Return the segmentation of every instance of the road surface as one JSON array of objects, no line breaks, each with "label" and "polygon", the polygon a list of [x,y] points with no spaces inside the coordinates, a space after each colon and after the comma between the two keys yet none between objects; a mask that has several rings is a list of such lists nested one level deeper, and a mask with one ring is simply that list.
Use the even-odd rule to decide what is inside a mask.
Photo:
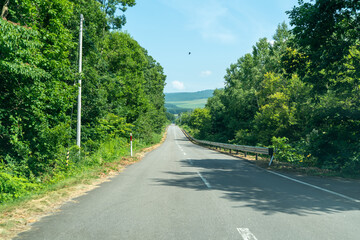
[{"label": "road surface", "polygon": [[115,178],[87,194],[76,199],[76,203],[69,203],[63,206],[60,212],[35,223],[30,231],[20,234],[17,239],[145,239],[242,239],[246,240],[295,239],[360,239],[360,195],[358,182],[340,181],[310,177],[293,176],[274,173],[257,167],[244,160],[220,153],[195,145],[188,141],[178,127],[170,125],[167,138],[161,146],[148,154],[143,160],[129,167]]}]

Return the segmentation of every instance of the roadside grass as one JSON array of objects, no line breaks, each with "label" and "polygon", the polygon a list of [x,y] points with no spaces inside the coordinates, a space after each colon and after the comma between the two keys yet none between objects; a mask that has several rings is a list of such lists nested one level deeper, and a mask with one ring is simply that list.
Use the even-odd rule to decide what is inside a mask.
[{"label": "roadside grass", "polygon": [[[19,233],[30,229],[32,223],[39,221],[43,217],[56,213],[64,203],[71,201],[75,198],[80,196],[86,194],[93,189],[99,187],[99,184],[108,181],[113,177],[117,175],[127,166],[139,161],[144,157],[146,153],[160,146],[166,137],[166,130],[161,134],[153,135],[149,145],[143,141],[134,141],[134,157],[130,157],[129,149],[127,145],[125,149],[119,150],[117,154],[106,157],[113,158],[111,161],[101,162],[101,164],[78,168],[68,176],[61,180],[48,185],[41,190],[15,200],[12,202],[5,203],[0,206],[0,239],[8,240],[13,238]],[[101,154],[94,155],[96,161],[100,161],[102,158]],[[89,159],[91,163],[95,159]]]},{"label": "roadside grass", "polygon": [[356,179],[360,179],[360,175],[353,175],[340,172],[329,169],[322,169],[317,167],[309,166],[304,166],[300,164],[296,163],[283,162],[277,161],[275,158],[270,167],[269,164],[270,161],[269,156],[259,155],[257,161],[255,154],[248,153],[246,157],[243,153],[239,152],[239,153],[232,152],[231,154],[229,150],[220,149],[216,149],[208,146],[203,146],[205,147],[219,152],[237,157],[248,161],[262,168],[275,171],[286,173],[291,173],[304,175],[311,176],[328,177],[333,178]]},{"label": "roadside grass", "polygon": [[268,167],[268,161],[266,164],[267,166],[263,166],[267,168],[267,169],[281,172],[288,173],[302,174],[303,175],[312,176],[327,177],[334,178],[355,179],[360,179],[360,175],[355,175],[349,174],[342,172],[329,169],[324,169],[316,167],[310,166],[303,166],[300,164],[292,163],[288,163],[284,162],[274,161],[270,167]]}]

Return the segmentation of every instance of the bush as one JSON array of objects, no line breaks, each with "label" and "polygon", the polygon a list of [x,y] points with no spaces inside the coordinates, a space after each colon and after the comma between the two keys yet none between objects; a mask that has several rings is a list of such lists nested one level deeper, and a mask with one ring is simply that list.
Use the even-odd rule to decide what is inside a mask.
[{"label": "bush", "polygon": [[2,172],[0,172],[0,203],[11,201],[21,197],[38,188],[39,186],[36,184],[30,182],[25,178],[15,176],[8,173]]},{"label": "bush", "polygon": [[355,176],[360,176],[360,157],[354,157],[347,161],[341,169],[341,172],[346,175]]},{"label": "bush", "polygon": [[281,137],[273,137],[272,140],[272,146],[276,151],[276,152],[275,156],[278,161],[285,162],[293,162],[297,163],[299,162],[303,162],[304,158],[303,155],[298,152],[296,148],[293,147],[288,143],[289,139],[285,137],[279,138]]}]

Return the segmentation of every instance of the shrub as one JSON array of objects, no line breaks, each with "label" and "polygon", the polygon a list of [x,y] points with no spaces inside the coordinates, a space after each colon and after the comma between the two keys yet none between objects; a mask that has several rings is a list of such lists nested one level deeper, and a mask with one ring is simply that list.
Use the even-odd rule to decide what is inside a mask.
[{"label": "shrub", "polygon": [[341,172],[346,175],[355,176],[360,176],[360,157],[354,157],[347,161],[341,169]]},{"label": "shrub", "polygon": [[277,150],[276,151],[276,155],[275,156],[278,161],[285,162],[302,162],[304,159],[303,155],[302,155],[293,147],[288,143],[289,139],[285,137],[279,138],[281,137],[273,137],[272,140],[272,147]]},{"label": "shrub", "polygon": [[38,185],[30,182],[26,178],[20,177],[15,176],[8,173],[2,172],[0,172],[0,203],[5,202],[11,201],[21,197],[38,188]]}]

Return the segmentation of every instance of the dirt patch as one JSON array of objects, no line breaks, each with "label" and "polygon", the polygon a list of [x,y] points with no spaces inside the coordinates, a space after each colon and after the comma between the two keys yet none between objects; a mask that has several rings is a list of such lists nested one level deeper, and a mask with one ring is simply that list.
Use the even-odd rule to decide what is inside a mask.
[{"label": "dirt patch", "polygon": [[38,196],[34,196],[33,199],[9,206],[1,212],[0,219],[0,239],[8,240],[13,238],[21,232],[29,230],[32,224],[38,221],[42,218],[58,212],[61,206],[68,202],[74,201],[74,199],[85,194],[98,187],[101,183],[112,180],[110,179],[123,171],[125,167],[130,165],[139,161],[149,152],[157,148],[165,141],[167,133],[167,128],[162,138],[161,142],[152,146],[141,150],[141,152],[136,153],[135,157],[124,157],[117,162],[111,163],[105,163],[103,171],[99,173],[96,179],[88,179],[76,184],[69,184],[72,186],[66,186],[58,190],[52,191]]}]

